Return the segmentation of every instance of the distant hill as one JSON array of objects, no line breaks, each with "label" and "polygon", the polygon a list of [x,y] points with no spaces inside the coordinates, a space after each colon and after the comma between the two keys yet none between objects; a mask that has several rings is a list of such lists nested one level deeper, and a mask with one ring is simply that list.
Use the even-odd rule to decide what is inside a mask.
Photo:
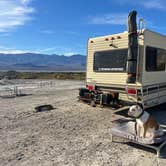
[{"label": "distant hill", "polygon": [[33,53],[15,54],[4,54],[0,53],[0,70],[27,70],[32,71],[30,70],[39,71],[83,71],[85,70],[86,62],[86,56],[80,55],[74,55],[69,57],[65,56],[60,56],[55,54],[53,55],[37,54]]}]

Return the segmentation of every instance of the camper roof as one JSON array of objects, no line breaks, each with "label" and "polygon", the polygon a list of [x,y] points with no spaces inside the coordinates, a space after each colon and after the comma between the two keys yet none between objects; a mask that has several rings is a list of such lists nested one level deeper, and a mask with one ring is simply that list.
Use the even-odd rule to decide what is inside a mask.
[{"label": "camper roof", "polygon": [[[119,36],[125,35],[129,32],[125,31],[124,32],[115,34],[101,36],[89,38],[89,40],[96,40],[94,41],[98,40],[101,40],[105,38],[107,38]],[[148,29],[143,29],[142,32],[145,33],[143,32],[148,31],[154,33],[163,37],[166,37],[166,35],[162,34],[158,32],[153,31]]]}]

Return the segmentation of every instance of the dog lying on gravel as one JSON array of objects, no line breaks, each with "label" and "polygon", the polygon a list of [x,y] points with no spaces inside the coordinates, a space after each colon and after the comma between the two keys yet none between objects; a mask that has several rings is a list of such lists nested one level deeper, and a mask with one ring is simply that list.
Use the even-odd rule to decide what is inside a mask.
[{"label": "dog lying on gravel", "polygon": [[151,138],[151,139],[155,138],[160,137],[164,134],[156,120],[147,112],[142,109],[139,105],[135,105],[131,106],[128,112],[128,115],[132,117],[136,118],[136,124],[135,129],[136,131],[136,135],[142,138]]}]

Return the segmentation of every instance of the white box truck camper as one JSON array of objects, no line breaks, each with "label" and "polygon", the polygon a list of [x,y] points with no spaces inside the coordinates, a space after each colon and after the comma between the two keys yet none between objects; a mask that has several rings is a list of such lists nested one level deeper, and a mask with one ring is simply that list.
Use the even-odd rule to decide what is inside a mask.
[{"label": "white box truck camper", "polygon": [[160,34],[146,29],[142,30],[137,30],[136,17],[136,11],[132,11],[128,17],[128,32],[93,38],[88,39],[87,61],[86,82],[86,88],[80,89],[79,95],[80,99],[103,105],[111,105],[115,107],[119,107],[122,103],[129,104],[129,105],[135,103],[142,105],[142,107],[146,108],[154,106],[166,102],[166,36]]}]

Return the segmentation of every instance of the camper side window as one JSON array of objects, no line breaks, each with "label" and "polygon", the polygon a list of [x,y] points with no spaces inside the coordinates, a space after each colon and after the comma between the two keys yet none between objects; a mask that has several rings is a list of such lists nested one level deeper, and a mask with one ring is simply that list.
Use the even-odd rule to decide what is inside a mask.
[{"label": "camper side window", "polygon": [[165,50],[151,47],[146,47],[146,71],[165,71],[165,64],[166,52]]}]

